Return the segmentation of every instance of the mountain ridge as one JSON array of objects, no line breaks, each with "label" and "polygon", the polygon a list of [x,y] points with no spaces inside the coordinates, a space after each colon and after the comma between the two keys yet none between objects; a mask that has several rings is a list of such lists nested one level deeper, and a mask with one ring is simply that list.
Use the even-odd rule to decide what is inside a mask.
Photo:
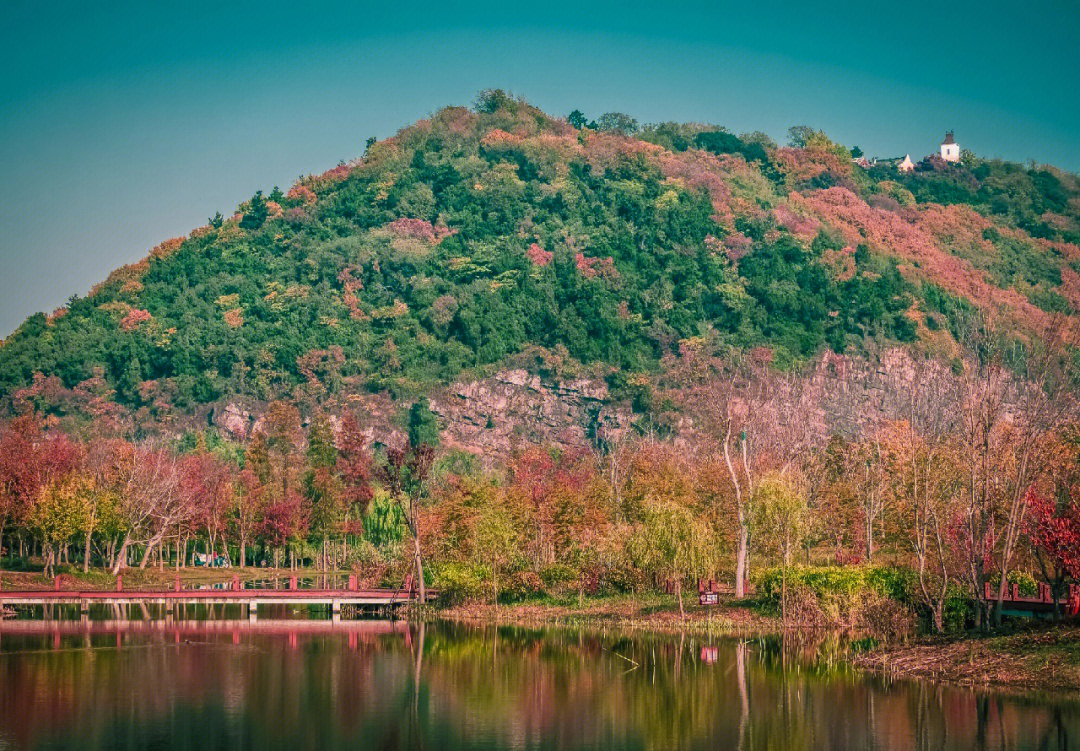
[{"label": "mountain ridge", "polygon": [[689,345],[715,353],[764,347],[780,369],[809,364],[828,351],[861,358],[897,345],[949,361],[961,354],[959,325],[972,310],[997,318],[1020,339],[1037,338],[1080,309],[1080,189],[1075,174],[966,157],[960,166],[928,158],[909,176],[888,165],[858,166],[849,150],[812,129],[793,129],[794,146],[778,146],[759,136],[740,137],[713,126],[666,123],[639,128],[631,118],[611,112],[595,122],[551,117],[498,91],[483,92],[472,110],[451,106],[368,147],[363,158],[244,202],[237,213],[160,244],[143,260],[117,269],[87,294],[49,316],[33,315],[0,345],[0,397],[5,411],[18,412],[30,404],[47,415],[113,415],[132,426],[164,426],[236,402],[263,403],[284,397],[315,409],[359,395],[387,395],[392,404],[521,369],[554,383],[583,374],[608,392],[602,401],[630,405],[637,416],[658,411],[654,386],[667,358]]}]

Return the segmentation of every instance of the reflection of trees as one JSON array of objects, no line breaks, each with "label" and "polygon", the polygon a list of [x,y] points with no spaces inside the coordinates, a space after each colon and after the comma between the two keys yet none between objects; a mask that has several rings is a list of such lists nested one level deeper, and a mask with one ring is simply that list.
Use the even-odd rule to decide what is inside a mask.
[{"label": "reflection of trees", "polygon": [[[924,684],[884,684],[791,658],[785,672],[778,645],[768,642],[704,642],[697,636],[651,637],[601,633],[416,624],[383,634],[361,632],[272,634],[237,630],[197,635],[149,631],[124,635],[118,650],[115,633],[0,634],[0,746],[106,748],[119,746],[218,747],[208,739],[229,739],[232,748],[493,748],[580,747],[794,749],[842,749],[1059,748],[1079,732],[1080,710],[1074,706],[1047,707]],[[718,648],[713,665],[700,659],[702,646]]]}]

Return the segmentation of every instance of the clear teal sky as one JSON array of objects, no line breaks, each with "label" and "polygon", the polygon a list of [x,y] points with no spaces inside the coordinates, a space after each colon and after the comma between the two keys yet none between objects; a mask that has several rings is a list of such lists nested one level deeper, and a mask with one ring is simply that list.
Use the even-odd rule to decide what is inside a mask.
[{"label": "clear teal sky", "polygon": [[555,115],[578,107],[590,115],[623,110],[644,122],[667,119],[715,122],[738,132],[761,129],[781,140],[789,125],[807,123],[873,155],[924,154],[936,149],[945,128],[954,128],[960,144],[981,154],[1080,169],[1080,6],[1075,1],[847,2],[633,3],[546,2],[543,9],[518,9],[518,3],[360,3],[262,0],[235,4],[190,2],[75,3],[5,0],[0,35],[0,337],[10,333],[30,312],[53,310],[74,293],[84,294],[112,268],[141,258],[154,244],[203,224],[216,210],[227,214],[256,190],[289,185],[301,173],[318,172],[359,154],[368,135],[382,137],[446,104],[468,104],[481,87],[505,87]]}]

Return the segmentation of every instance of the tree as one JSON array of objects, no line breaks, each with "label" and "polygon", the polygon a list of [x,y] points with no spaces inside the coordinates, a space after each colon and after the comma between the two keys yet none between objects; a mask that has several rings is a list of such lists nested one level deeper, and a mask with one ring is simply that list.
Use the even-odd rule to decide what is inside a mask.
[{"label": "tree", "polygon": [[415,448],[422,446],[427,446],[435,449],[439,444],[439,434],[437,418],[430,408],[427,397],[423,397],[411,405],[408,417],[408,437],[410,445]]},{"label": "tree", "polygon": [[586,128],[587,118],[580,110],[576,109],[569,114],[567,119],[569,124],[576,129]]},{"label": "tree", "polygon": [[[207,532],[207,552],[212,565],[217,553],[217,539],[223,536],[230,513],[235,506],[234,487],[229,467],[204,450],[184,457],[179,466],[183,491],[190,500],[195,521]],[[223,540],[222,549],[228,552]]]},{"label": "tree", "polygon": [[274,453],[277,457],[277,464],[274,470],[281,488],[280,497],[285,498],[290,495],[290,485],[294,483],[297,462],[296,454],[300,438],[301,424],[299,412],[295,406],[283,401],[277,401],[269,405],[265,419],[264,432],[269,464],[273,467],[271,460]]},{"label": "tree", "polygon": [[1055,617],[1059,614],[1057,603],[1063,591],[1066,578],[1070,577],[1075,581],[1080,580],[1080,494],[1075,486],[1057,502],[1041,494],[1032,486],[1026,493],[1026,503],[1028,511],[1024,526],[1028,541],[1038,564],[1043,578],[1051,588]]},{"label": "tree", "polygon": [[683,580],[688,577],[702,576],[715,569],[718,553],[718,544],[715,534],[690,509],[669,501],[650,498],[643,507],[628,543],[631,559],[642,569],[659,574],[673,581],[681,616],[686,617],[682,591]]},{"label": "tree", "polygon": [[303,498],[294,490],[289,490],[287,494],[274,499],[267,504],[262,515],[261,526],[262,533],[274,548],[273,561],[275,569],[279,566],[278,553],[281,548],[288,546],[290,555],[290,568],[295,570],[296,564],[295,546],[306,534],[308,527],[308,517]]},{"label": "tree", "polygon": [[304,477],[304,490],[311,506],[311,526],[314,533],[322,538],[320,568],[328,569],[328,539],[341,530],[345,512],[341,481],[333,471],[338,459],[338,451],[334,444],[333,434],[329,420],[325,415],[319,414],[312,418],[309,428],[307,453],[308,469]]},{"label": "tree", "polygon": [[782,571],[782,588],[781,599],[782,619],[786,628],[786,580],[792,552],[801,545],[807,529],[808,511],[805,497],[795,485],[779,474],[770,474],[762,479],[755,490],[754,503],[758,534],[765,545],[770,546],[780,555]]},{"label": "tree", "polygon": [[342,480],[344,499],[350,509],[355,508],[358,513],[358,517],[364,513],[373,496],[371,484],[372,472],[372,460],[367,448],[367,439],[361,429],[358,421],[354,414],[348,412],[342,417],[337,439],[337,471]]},{"label": "tree", "polygon": [[76,470],[82,464],[83,448],[70,440],[64,432],[45,432],[36,413],[28,413],[15,418],[9,425],[0,429],[0,548],[8,518],[24,518],[31,513],[43,487],[53,481],[59,479]]},{"label": "tree", "polygon": [[479,113],[492,114],[504,109],[511,111],[514,110],[516,103],[511,94],[501,89],[482,89],[477,95],[474,101],[474,110]]},{"label": "tree", "polygon": [[796,148],[805,148],[813,137],[816,135],[817,131],[809,126],[802,125],[792,126],[788,131],[788,137],[789,145]]},{"label": "tree", "polygon": [[242,229],[253,230],[259,229],[265,222],[269,214],[269,208],[261,190],[256,192],[250,201],[247,208],[244,212],[239,225]]},{"label": "tree", "polygon": [[265,503],[265,486],[251,467],[245,467],[239,474],[232,512],[232,521],[239,544],[239,566],[242,570],[246,565],[246,545],[260,524]]},{"label": "tree", "polygon": [[598,130],[616,133],[620,135],[629,136],[635,134],[639,129],[638,122],[632,117],[623,113],[617,112],[609,112],[601,115],[597,121]]},{"label": "tree", "polygon": [[[426,602],[426,588],[420,534],[419,516],[422,503],[427,492],[434,455],[434,447],[430,444],[422,442],[415,444],[411,440],[404,445],[387,448],[385,462],[378,467],[378,474],[391,495],[400,505],[413,540],[413,556],[419,594],[422,602]],[[410,418],[410,437],[415,436],[422,441],[423,431],[413,431],[413,422]]]},{"label": "tree", "polygon": [[475,521],[473,546],[478,559],[490,566],[491,574],[492,602],[497,605],[498,601],[498,588],[499,574],[512,559],[517,549],[517,531],[514,526],[512,517],[505,505],[497,498],[491,493],[480,509]]}]

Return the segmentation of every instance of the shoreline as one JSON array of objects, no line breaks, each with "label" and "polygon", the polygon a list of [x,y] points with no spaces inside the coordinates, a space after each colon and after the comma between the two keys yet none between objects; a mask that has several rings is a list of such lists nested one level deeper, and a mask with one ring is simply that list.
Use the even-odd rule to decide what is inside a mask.
[{"label": "shoreline", "polygon": [[1033,626],[1012,632],[989,634],[963,634],[952,637],[924,636],[902,645],[883,645],[851,656],[849,661],[855,667],[883,678],[938,682],[970,688],[1068,692],[1080,699],[1080,625],[1074,623]]},{"label": "shoreline", "polygon": [[[1064,624],[1032,624],[993,634],[960,634],[948,636],[918,636],[901,643],[874,644],[862,651],[850,645],[843,660],[861,671],[889,680],[921,680],[974,688],[1080,692],[1080,623]],[[753,638],[778,635],[784,630],[779,617],[763,614],[749,604],[726,599],[712,606],[688,605],[683,619],[671,595],[652,594],[588,597],[579,605],[576,597],[503,604],[476,603],[427,608],[423,614],[442,620],[475,625],[487,624],[544,627],[610,628],[666,634],[689,633],[705,636]],[[188,585],[227,582],[237,575],[241,580],[298,577],[341,576],[346,572],[323,572],[305,569],[292,572],[287,569],[187,568],[179,570],[181,581]],[[125,586],[133,588],[172,584],[178,571],[154,569],[124,569]],[[36,572],[0,571],[3,588],[52,589],[52,582]],[[103,571],[64,574],[73,581],[106,589],[115,579]],[[803,641],[837,633],[806,630],[796,627],[788,630]]]},{"label": "shoreline", "polygon": [[[942,636],[917,636],[905,642],[875,645],[860,651],[849,645],[843,661],[860,671],[883,679],[927,681],[968,688],[1037,691],[1070,692],[1080,698],[1080,624],[1036,624],[1001,633]],[[709,607],[695,605],[686,609],[686,618],[681,620],[677,609],[660,606],[634,609],[631,601],[585,603],[583,608],[537,603],[520,603],[495,607],[489,604],[448,607],[437,612],[440,618],[463,623],[532,626],[619,628],[667,634],[685,632],[721,637],[752,637],[773,636],[784,632],[779,619],[756,612],[753,608],[728,601]],[[833,631],[810,631],[789,628],[798,641],[837,634]]]}]

